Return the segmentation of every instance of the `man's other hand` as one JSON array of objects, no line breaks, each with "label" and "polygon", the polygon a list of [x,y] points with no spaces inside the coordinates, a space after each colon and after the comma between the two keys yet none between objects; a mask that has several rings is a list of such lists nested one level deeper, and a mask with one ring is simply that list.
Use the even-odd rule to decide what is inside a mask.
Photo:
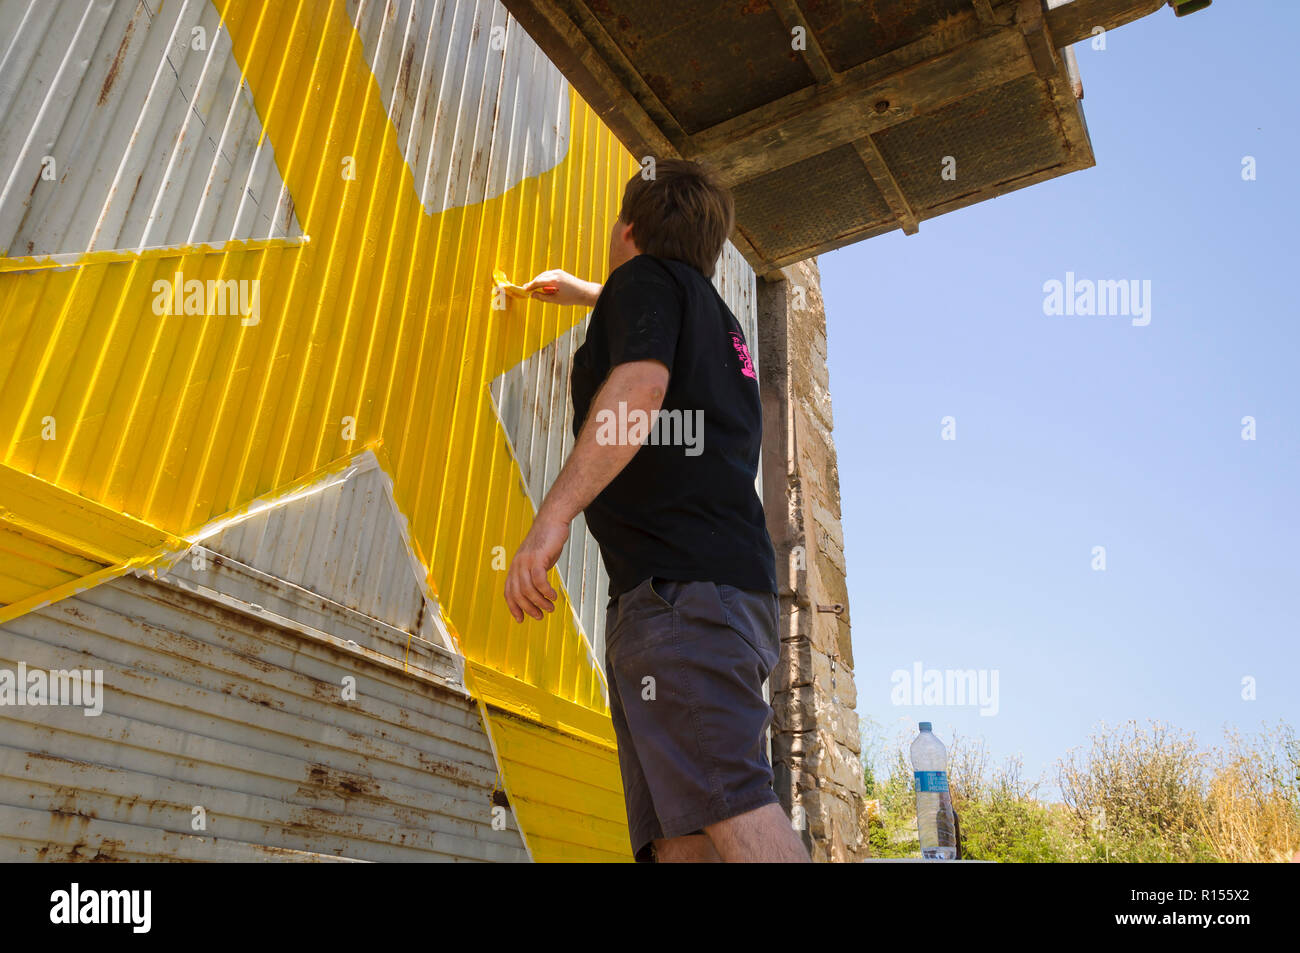
[{"label": "man's other hand", "polygon": [[569,523],[543,518],[540,513],[515,555],[508,570],[505,587],[505,599],[515,622],[523,622],[524,613],[539,621],[544,613],[553,611],[557,594],[548,582],[547,573],[557,562],[569,533]]}]

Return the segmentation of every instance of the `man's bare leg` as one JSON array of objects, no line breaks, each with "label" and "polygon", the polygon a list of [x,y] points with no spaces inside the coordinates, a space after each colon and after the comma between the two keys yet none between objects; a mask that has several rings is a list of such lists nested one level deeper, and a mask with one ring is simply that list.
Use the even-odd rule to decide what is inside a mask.
[{"label": "man's bare leg", "polygon": [[772,803],[704,828],[717,852],[725,862],[811,863],[808,852],[792,827],[790,819],[779,804]]},{"label": "man's bare leg", "polygon": [[718,863],[722,860],[709,837],[701,834],[695,834],[653,841],[656,859],[659,863],[694,863],[705,862]]}]

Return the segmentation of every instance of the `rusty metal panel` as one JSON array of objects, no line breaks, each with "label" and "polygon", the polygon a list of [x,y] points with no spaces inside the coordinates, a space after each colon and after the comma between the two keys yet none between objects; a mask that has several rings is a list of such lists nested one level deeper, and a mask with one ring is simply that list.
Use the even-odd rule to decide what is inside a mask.
[{"label": "rusty metal panel", "polygon": [[[928,210],[1017,177],[1024,168],[1050,168],[1069,161],[1068,143],[1057,130],[1042,130],[1042,114],[1044,107],[1041,79],[1031,75],[965,98],[937,112],[892,127],[873,137],[910,205],[918,211]],[[941,175],[945,156],[951,158],[953,174]]]},{"label": "rusty metal panel", "polygon": [[569,4],[561,2],[579,22],[588,23],[586,10],[652,92],[689,134],[708,128],[733,115],[794,92],[813,81],[813,75],[790,45],[788,29],[768,2],[701,3],[696,0],[658,0],[652,4],[635,0],[609,0]]},{"label": "rusty metal panel", "polygon": [[872,4],[870,11],[864,11],[861,0],[823,0],[800,7],[805,11],[809,27],[816,41],[836,70],[843,71],[869,61],[920,39],[945,19],[972,10],[972,0],[909,0],[905,3],[889,2]]},{"label": "rusty metal panel", "polygon": [[[862,161],[852,146],[844,145],[737,185],[733,188],[738,220],[744,221],[743,232],[756,249],[812,248],[840,240],[864,225],[889,225],[894,215],[873,179],[864,174]],[[819,213],[807,215],[790,215],[790,195],[796,195]]]},{"label": "rusty metal panel", "polygon": [[[488,738],[474,701],[434,677],[408,671],[342,639],[345,629],[335,625],[335,635],[269,622],[266,607],[279,595],[264,585],[259,604],[203,596],[172,576],[156,580],[131,574],[0,626],[0,672],[93,670],[103,673],[96,715],[83,705],[0,706],[0,859],[300,859],[522,861],[527,857],[518,829],[492,830],[492,795],[500,782]],[[347,678],[356,679],[355,700],[342,692]]]},{"label": "rusty metal panel", "polygon": [[0,142],[0,254],[33,256],[302,236],[302,230],[232,50],[231,41],[211,0],[112,2],[113,0],[0,1]]}]

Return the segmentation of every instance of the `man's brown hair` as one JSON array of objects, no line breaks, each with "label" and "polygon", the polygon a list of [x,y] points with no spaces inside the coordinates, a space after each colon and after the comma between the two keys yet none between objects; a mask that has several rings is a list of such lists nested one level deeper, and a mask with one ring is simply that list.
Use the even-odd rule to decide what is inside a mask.
[{"label": "man's brown hair", "polygon": [[734,224],[734,204],[729,192],[710,171],[695,162],[670,158],[655,161],[654,178],[646,179],[640,170],[626,185],[619,217],[623,223],[633,225],[633,240],[642,253],[678,260],[693,266],[709,278],[713,277],[717,260]]}]

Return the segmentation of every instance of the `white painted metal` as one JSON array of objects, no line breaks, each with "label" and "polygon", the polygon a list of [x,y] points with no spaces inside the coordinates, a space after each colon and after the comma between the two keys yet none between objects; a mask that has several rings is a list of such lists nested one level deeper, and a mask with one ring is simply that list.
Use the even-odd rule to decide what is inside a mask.
[{"label": "white painted metal", "polygon": [[215,7],[207,0],[0,0],[0,252],[7,256],[48,255],[213,243],[236,239],[301,238],[302,232],[248,90]]},{"label": "white painted metal", "polygon": [[369,450],[358,456],[346,473],[329,477],[281,502],[202,534],[202,546],[374,619],[394,631],[394,639],[404,643],[408,634],[457,654],[411,548],[405,519],[393,499],[391,480]]},{"label": "white painted metal", "polygon": [[356,28],[427,214],[475,204],[502,194],[514,185],[557,166],[568,150],[569,87],[567,81],[499,2],[492,0],[347,0],[347,13]]}]

